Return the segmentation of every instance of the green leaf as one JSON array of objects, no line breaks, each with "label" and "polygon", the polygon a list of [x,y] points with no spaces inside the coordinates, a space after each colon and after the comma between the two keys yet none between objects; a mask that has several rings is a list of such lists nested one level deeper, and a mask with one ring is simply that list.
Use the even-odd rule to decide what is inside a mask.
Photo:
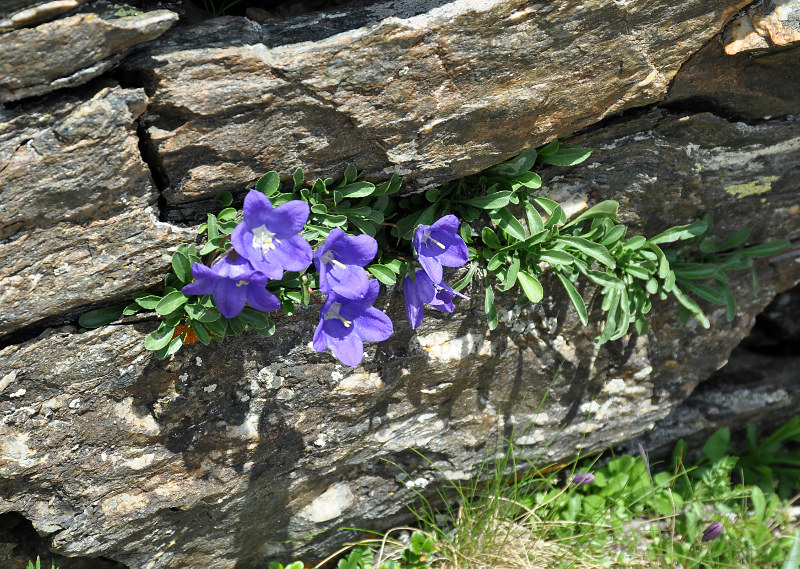
[{"label": "green leaf", "polygon": [[526,234],[522,224],[505,209],[489,212],[489,217],[506,233],[519,240],[523,240],[526,238]]},{"label": "green leaf", "polygon": [[172,268],[178,278],[184,283],[188,283],[192,281],[191,262],[187,254],[179,249],[179,250],[174,253],[172,259]]},{"label": "green leaf", "polygon": [[293,192],[297,193],[297,192],[303,185],[305,181],[303,169],[298,167],[293,174]]},{"label": "green leaf", "polygon": [[612,269],[616,268],[616,261],[606,248],[599,244],[591,242],[579,237],[574,237],[564,236],[558,238],[557,242],[565,243],[569,247],[576,249],[595,260],[599,263]]},{"label": "green leaf", "polygon": [[221,318],[221,313],[215,308],[210,308],[200,305],[202,304],[188,303],[185,306],[185,311],[189,318],[198,321],[206,323],[215,321]]},{"label": "green leaf", "polygon": [[337,191],[341,192],[342,196],[346,198],[360,198],[369,196],[373,194],[375,190],[374,184],[367,182],[356,182],[342,187]]},{"label": "green leaf", "polygon": [[714,304],[722,305],[726,304],[723,294],[720,291],[705,285],[700,284],[692,281],[686,281],[681,283],[681,286],[688,292],[690,292],[705,300]]},{"label": "green leaf", "polygon": [[183,345],[182,341],[180,337],[176,337],[171,341],[164,347],[158,350],[156,350],[154,355],[159,359],[164,359],[177,352]]},{"label": "green leaf", "polygon": [[404,271],[405,266],[404,262],[398,259],[391,259],[382,263],[382,264],[391,270],[396,274],[399,274]]},{"label": "green leaf", "polygon": [[436,188],[432,188],[425,192],[425,198],[428,202],[432,203],[436,202],[440,195],[440,191]]},{"label": "green leaf", "polygon": [[488,227],[484,227],[482,231],[482,240],[484,244],[492,249],[498,249],[503,248],[496,234],[492,229]]},{"label": "green leaf", "polygon": [[80,316],[78,321],[81,326],[88,329],[91,329],[103,326],[117,320],[123,313],[125,307],[119,306],[115,307],[107,307],[89,311]]},{"label": "green leaf", "polygon": [[725,427],[718,430],[708,438],[704,446],[703,452],[704,456],[708,458],[712,464],[726,457],[731,449],[730,444],[730,438],[731,434],[729,428]]},{"label": "green leaf", "polygon": [[387,195],[395,193],[400,190],[401,184],[401,178],[394,172],[390,180],[381,184],[377,186],[375,192],[371,195],[376,196],[380,196]]},{"label": "green leaf", "polygon": [[545,224],[545,228],[549,229],[560,224],[564,221],[566,217],[564,212],[560,204],[553,212]]},{"label": "green leaf", "polygon": [[268,172],[259,178],[256,184],[256,189],[261,192],[266,196],[269,197],[276,193],[281,188],[281,179],[277,172]]},{"label": "green leaf", "polygon": [[742,249],[737,251],[739,254],[754,258],[766,257],[778,254],[790,248],[792,244],[787,240],[783,239],[768,242]]},{"label": "green leaf", "polygon": [[162,296],[152,295],[148,295],[136,298],[135,297],[135,302],[144,309],[151,310],[155,309],[158,303],[162,300]]},{"label": "green leaf", "polygon": [[575,263],[575,258],[570,254],[566,252],[557,250],[543,250],[538,255],[539,260],[544,261],[552,265],[567,265]]},{"label": "green leaf", "polygon": [[540,157],[540,163],[560,166],[570,166],[578,164],[586,160],[592,154],[592,149],[575,146],[560,146],[554,153]]},{"label": "green leaf", "polygon": [[602,218],[607,218],[612,220],[616,220],[619,204],[618,202],[611,200],[607,200],[597,204],[589,209],[580,214],[576,217],[568,222],[564,227],[566,229],[587,219]]},{"label": "green leaf", "polygon": [[608,249],[612,249],[618,245],[624,238],[627,231],[627,227],[622,225],[616,225],[609,231],[603,239],[600,244]]},{"label": "green leaf", "polygon": [[517,275],[517,279],[525,295],[530,302],[537,303],[543,298],[543,289],[541,284],[535,276],[524,270],[520,270]]},{"label": "green leaf", "polygon": [[157,313],[163,316],[173,312],[185,304],[189,300],[181,291],[175,291],[168,294],[158,302],[155,308]]},{"label": "green leaf", "polygon": [[354,164],[347,164],[344,174],[344,180],[345,184],[347,184],[355,181],[358,176],[357,169]]},{"label": "green leaf", "polygon": [[357,217],[348,217],[349,221],[358,228],[361,233],[374,237],[377,233],[378,228],[374,222],[361,219]]},{"label": "green leaf", "polygon": [[226,334],[226,323],[227,319],[222,318],[218,318],[217,320],[204,322],[205,327],[217,338],[219,339],[223,338]]},{"label": "green leaf", "polygon": [[328,210],[326,205],[324,204],[315,204],[310,207],[310,209],[311,213],[318,214],[323,214],[321,215],[327,214]]},{"label": "green leaf", "polygon": [[129,316],[137,313],[142,309],[135,301],[125,307],[122,312],[122,316]]},{"label": "green leaf", "polygon": [[536,161],[537,151],[533,149],[525,152],[516,157],[488,169],[484,172],[490,176],[501,176],[507,178],[513,178],[531,169]]},{"label": "green leaf", "polygon": [[792,547],[784,561],[780,569],[796,569],[800,564],[800,528],[794,532],[794,538]]},{"label": "green leaf", "polygon": [[470,226],[466,223],[461,223],[459,227],[459,234],[464,241],[469,244],[473,242],[472,235],[472,231]]},{"label": "green leaf", "polygon": [[558,139],[555,139],[539,149],[538,153],[541,162],[541,157],[549,156],[557,152],[560,146]]},{"label": "green leaf", "polygon": [[581,296],[579,294],[571,282],[559,272],[556,272],[556,276],[558,277],[565,289],[570,299],[578,314],[581,323],[585,326],[588,324],[588,317],[586,307]]},{"label": "green leaf", "polygon": [[237,214],[237,210],[233,208],[227,208],[220,211],[217,215],[217,220],[228,222],[235,221]]},{"label": "green leaf", "polygon": [[671,291],[681,305],[697,318],[703,327],[707,329],[710,328],[710,322],[696,302],[687,295],[686,295],[676,286],[674,286]]},{"label": "green leaf", "polygon": [[501,266],[505,260],[507,256],[507,252],[497,252],[492,256],[487,265],[487,269],[493,272],[497,270]]},{"label": "green leaf", "polygon": [[402,239],[411,239],[418,225],[431,225],[435,211],[435,206],[432,204],[422,211],[417,211],[402,218],[396,222],[396,227],[393,227],[391,234]]},{"label": "green leaf", "polygon": [[611,274],[605,272],[588,269],[582,272],[591,281],[602,286],[619,290],[625,287],[623,282]]},{"label": "green leaf", "polygon": [[488,278],[485,278],[485,298],[484,307],[487,318],[488,326],[490,330],[494,330],[498,324],[497,310],[494,304],[494,292]]},{"label": "green leaf", "polygon": [[191,328],[194,332],[200,342],[204,345],[210,345],[211,337],[206,327],[202,323],[188,319],[187,323]]},{"label": "green leaf", "polygon": [[230,191],[224,191],[217,194],[214,198],[214,200],[218,201],[225,207],[230,206],[233,201],[233,197]]},{"label": "green leaf", "polygon": [[487,195],[475,197],[465,200],[460,200],[460,203],[478,208],[487,210],[503,208],[507,206],[511,199],[512,191],[502,190]]},{"label": "green leaf", "polygon": [[396,274],[389,267],[378,264],[374,264],[367,267],[368,271],[380,282],[389,286],[396,284]]},{"label": "green leaf", "polygon": [[541,216],[534,206],[529,202],[525,202],[526,217],[531,234],[535,234],[544,230],[544,223]]},{"label": "green leaf", "polygon": [[658,235],[649,239],[650,243],[658,244],[674,242],[673,241],[691,239],[702,234],[708,229],[709,225],[707,221],[697,221],[690,224],[670,228]]},{"label": "green leaf", "polygon": [[465,276],[453,285],[453,290],[460,291],[468,285],[471,281],[475,272],[478,267],[478,263],[472,263],[468,272]]},{"label": "green leaf", "polygon": [[504,281],[500,291],[507,291],[513,287],[516,283],[519,270],[520,266],[520,260],[517,254],[511,257],[511,261],[506,272]]},{"label": "green leaf", "polygon": [[254,329],[270,328],[272,325],[272,321],[268,313],[262,312],[249,307],[245,307],[238,317],[240,318]]},{"label": "green leaf", "polygon": [[162,322],[156,331],[151,333],[146,336],[144,344],[146,349],[153,351],[157,351],[167,346],[172,341],[175,326],[169,326],[165,323]]},{"label": "green leaf", "polygon": [[642,236],[634,236],[623,244],[623,251],[635,251],[640,249],[647,244],[647,239]]},{"label": "green leaf", "polygon": [[719,270],[718,266],[714,264],[690,263],[676,263],[671,264],[678,280],[690,279],[693,280],[709,278],[713,278]]}]

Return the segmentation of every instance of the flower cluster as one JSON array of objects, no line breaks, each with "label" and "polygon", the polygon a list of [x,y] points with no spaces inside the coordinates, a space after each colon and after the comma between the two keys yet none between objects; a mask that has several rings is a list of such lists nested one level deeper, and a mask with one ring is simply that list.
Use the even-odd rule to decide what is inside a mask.
[{"label": "flower cluster", "polygon": [[[279,309],[282,302],[266,288],[269,281],[281,279],[285,271],[302,272],[313,262],[318,274],[319,291],[327,297],[321,309],[319,322],[313,337],[313,348],[320,352],[329,349],[338,360],[351,367],[360,364],[364,355],[363,341],[385,341],[393,332],[393,324],[387,315],[372,306],[380,292],[380,284],[371,277],[365,268],[379,251],[377,241],[369,235],[348,236],[341,228],[334,228],[315,252],[301,234],[310,214],[309,204],[301,200],[289,201],[275,207],[263,193],[253,189],[245,196],[243,219],[230,234],[231,247],[209,266],[195,262],[190,269],[194,282],[183,286],[182,293],[188,295],[210,295],[224,318],[235,318],[248,306],[265,313]],[[469,259],[466,243],[458,234],[459,223],[455,215],[446,215],[431,225],[421,225],[415,232],[413,244],[417,260],[403,283],[407,315],[413,329],[420,325],[426,305],[443,312],[452,312],[454,295],[464,297],[443,281],[443,266],[454,267],[463,265]]]},{"label": "flower cluster", "polygon": [[455,215],[446,215],[431,225],[423,225],[417,228],[414,237],[413,244],[421,268],[409,273],[404,279],[403,290],[407,315],[411,328],[417,328],[422,322],[425,304],[441,312],[450,312],[454,311],[453,296],[467,297],[455,291],[443,281],[443,266],[459,267],[465,264],[469,257],[467,245],[458,233],[459,223]]}]

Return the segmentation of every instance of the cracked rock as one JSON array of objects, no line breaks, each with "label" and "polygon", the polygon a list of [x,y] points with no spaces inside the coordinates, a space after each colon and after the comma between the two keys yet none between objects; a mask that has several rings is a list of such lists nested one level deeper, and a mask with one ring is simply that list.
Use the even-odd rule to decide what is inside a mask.
[{"label": "cracked rock", "polygon": [[0,35],[0,52],[3,56],[0,60],[0,103],[18,100],[85,83],[111,68],[131,47],[157,38],[177,21],[177,14],[166,10],[158,10],[138,15],[106,20],[94,13],[82,13],[39,25],[33,28],[23,28]]},{"label": "cracked rock", "polygon": [[726,28],[722,38],[725,54],[732,55],[745,51],[761,50],[775,46],[782,46],[800,41],[800,0],[764,0],[752,4],[730,24]]}]

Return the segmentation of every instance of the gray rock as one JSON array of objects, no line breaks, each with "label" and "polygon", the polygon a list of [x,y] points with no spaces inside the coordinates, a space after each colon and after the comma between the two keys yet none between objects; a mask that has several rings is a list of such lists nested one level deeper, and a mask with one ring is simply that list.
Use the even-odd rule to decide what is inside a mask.
[{"label": "gray rock", "polygon": [[34,28],[24,28],[0,35],[0,51],[4,54],[0,64],[0,103],[17,100],[50,92],[57,89],[82,84],[110,69],[131,47],[157,38],[177,21],[177,15],[167,10],[159,10],[139,15],[107,20],[93,13],[83,13],[40,25]]},{"label": "gray rock", "polygon": [[394,172],[406,175],[408,186],[428,186],[473,173],[558,136],[565,136],[620,109],[656,102],[664,97],[670,82],[689,55],[704,45],[745,2],[710,0],[638,2],[570,2],[532,4],[519,0],[429,2],[389,2],[345,12],[306,16],[297,21],[263,26],[242,18],[215,19],[197,27],[177,29],[124,65],[126,71],[142,79],[153,98],[144,122],[169,184],[164,193],[170,205],[208,198],[223,190],[238,190],[270,168],[288,175],[298,164],[314,175],[338,175],[349,161],[380,179]]},{"label": "gray rock", "polygon": [[[581,289],[592,311],[590,327],[583,328],[554,279],[544,278],[546,297],[534,307],[516,308],[512,296],[499,296],[500,327],[489,333],[483,320],[481,287],[475,286],[453,314],[432,313],[415,332],[407,328],[400,291],[388,291],[378,303],[396,322],[396,334],[386,342],[369,345],[363,366],[350,370],[308,346],[318,317],[313,306],[292,317],[276,317],[277,333],[270,338],[247,335],[209,346],[185,346],[178,356],[161,363],[143,348],[143,338],[155,324],[117,325],[79,335],[55,330],[0,351],[0,407],[4,462],[0,463],[0,510],[21,512],[61,555],[104,556],[137,567],[261,567],[274,557],[318,559],[352,535],[345,532],[317,532],[342,526],[382,529],[407,520],[404,505],[415,498],[407,484],[426,492],[441,482],[441,474],[408,448],[417,449],[454,481],[474,475],[500,435],[514,438],[523,455],[545,464],[600,449],[648,431],[720,367],[774,294],[800,281],[800,263],[795,256],[757,262],[761,287],[756,295],[749,294],[749,275],[738,274],[730,282],[739,303],[735,321],[724,322],[724,310],[709,309],[713,328],[704,331],[696,322],[680,327],[674,303],[655,303],[648,337],[631,336],[599,348],[592,341],[602,321],[591,288]],[[755,239],[798,235],[800,222],[782,206],[796,191],[775,181],[768,193],[742,198],[724,189],[744,175],[743,161],[761,165],[750,174],[783,176],[791,161],[777,152],[791,152],[797,123],[777,120],[747,128],[707,114],[686,117],[665,111],[654,111],[584,136],[580,141],[593,144],[603,160],[545,175],[552,196],[568,189],[575,200],[622,199],[631,225],[650,232],[710,211],[721,221],[721,231],[745,224],[753,227]],[[35,488],[13,482],[36,479]]]}]

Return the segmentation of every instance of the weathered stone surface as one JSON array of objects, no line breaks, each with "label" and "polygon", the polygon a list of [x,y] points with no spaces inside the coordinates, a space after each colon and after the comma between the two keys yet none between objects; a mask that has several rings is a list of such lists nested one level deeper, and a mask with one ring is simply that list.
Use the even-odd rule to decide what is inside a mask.
[{"label": "weathered stone surface", "polygon": [[56,101],[48,100],[32,105],[21,104],[12,109],[0,109],[0,186],[2,193],[0,204],[0,240],[7,239],[20,231],[49,226],[62,222],[83,223],[110,213],[138,209],[154,204],[158,197],[148,168],[141,158],[136,131],[136,121],[146,108],[147,98],[142,89],[126,89],[111,86],[99,89],[91,98],[66,97]]},{"label": "weathered stone surface", "polygon": [[[436,481],[436,471],[407,448],[417,448],[453,479],[470,477],[499,432],[513,437],[526,455],[548,461],[607,446],[648,430],[722,365],[772,296],[800,281],[800,258],[790,255],[756,263],[762,285],[757,295],[749,295],[749,275],[735,275],[731,282],[739,303],[735,321],[726,324],[723,309],[711,309],[712,329],[678,325],[675,303],[657,303],[652,313],[650,334],[597,347],[592,341],[603,317],[592,301],[594,290],[584,289],[593,324],[584,329],[553,279],[545,278],[545,300],[522,311],[511,297],[500,297],[500,327],[489,333],[485,326],[479,289],[451,315],[433,312],[416,332],[408,329],[399,292],[381,296],[380,305],[396,322],[396,333],[389,341],[369,346],[363,367],[350,370],[308,346],[318,317],[314,308],[276,319],[278,334],[268,339],[248,335],[210,346],[187,346],[172,361],[158,362],[141,345],[152,324],[120,325],[79,335],[53,330],[37,339],[0,351],[3,452],[0,462],[0,511],[18,511],[50,538],[53,549],[67,555],[102,555],[136,567],[262,567],[274,556],[316,558],[347,537],[336,531],[281,545],[327,528],[346,526],[380,528],[404,518],[403,504],[414,497],[403,481],[421,488]],[[722,233],[745,224],[754,228],[754,240],[800,236],[800,222],[788,202],[797,207],[797,176],[790,175],[798,122],[773,120],[752,128],[705,114],[687,116],[656,110],[584,136],[579,142],[597,147],[594,160],[575,168],[543,172],[551,196],[575,202],[620,199],[630,225],[649,234],[710,211],[720,223]],[[774,175],[769,191],[741,198],[724,187]]]},{"label": "weathered stone surface", "polygon": [[406,175],[408,185],[425,186],[473,173],[556,136],[563,136],[619,110],[660,100],[685,58],[705,43],[744,3],[719,0],[607,2],[603,1],[530,4],[521,0],[458,0],[453,2],[429,1],[410,3],[385,3],[340,13],[310,15],[287,24],[264,25],[237,18],[212,20],[201,26],[174,30],[124,68],[142,80],[153,95],[145,125],[170,185],[164,195],[172,204],[210,197],[223,190],[239,189],[268,169],[289,173],[299,164],[314,174],[339,175],[348,161],[382,179],[394,170]]},{"label": "weathered stone surface", "polygon": [[17,28],[30,26],[47,21],[76,8],[87,0],[55,0],[33,3],[28,0],[11,0],[0,6],[0,31],[4,28]]},{"label": "weathered stone surface", "polygon": [[743,53],[732,56],[725,55],[720,44],[713,40],[689,59],[675,78],[666,100],[669,105],[691,109],[699,106],[752,121],[770,117],[800,114],[800,56],[800,46],[766,51],[755,55]]},{"label": "weathered stone surface", "polygon": [[70,310],[99,303],[124,302],[131,293],[153,286],[161,280],[170,264],[171,249],[192,238],[193,233],[158,221],[153,208],[138,208],[132,211],[83,225],[68,223],[57,224],[45,229],[35,229],[23,233],[11,241],[0,245],[0,256],[5,260],[0,270],[0,336],[4,336],[23,326],[57,314],[70,315]]},{"label": "weathered stone surface", "polygon": [[167,10],[158,10],[140,15],[108,20],[99,17],[93,13],[83,13],[40,25],[34,28],[24,28],[0,35],[0,50],[3,54],[0,64],[0,103],[43,94],[61,88],[82,84],[110,69],[129,48],[156,38],[172,26],[177,19],[177,15]]},{"label": "weathered stone surface", "polygon": [[755,2],[726,27],[722,38],[725,54],[732,55],[745,51],[761,50],[773,46],[781,46],[800,41],[800,0],[766,0],[759,2]]},{"label": "weathered stone surface", "polygon": [[25,325],[88,304],[118,299],[159,282],[169,261],[167,250],[188,238],[190,232],[159,222],[153,207],[158,199],[148,169],[138,153],[135,120],[145,108],[146,97],[141,89],[100,88],[93,97],[83,101],[73,97],[54,105],[52,101],[0,111],[0,186],[2,190],[0,234],[0,254],[4,260],[0,273],[0,336],[4,336]]}]

